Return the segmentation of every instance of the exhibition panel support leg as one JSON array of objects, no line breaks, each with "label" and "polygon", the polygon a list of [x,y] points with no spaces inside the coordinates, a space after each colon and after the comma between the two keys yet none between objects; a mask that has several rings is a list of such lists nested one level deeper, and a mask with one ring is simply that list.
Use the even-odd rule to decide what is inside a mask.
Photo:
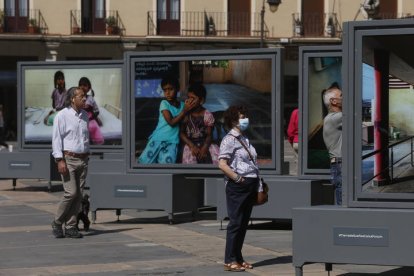
[{"label": "exhibition panel support leg", "polygon": [[295,276],[303,276],[303,267],[295,267]]},{"label": "exhibition panel support leg", "polygon": [[93,225],[96,221],[96,216],[97,218],[96,214],[96,210],[91,212],[92,220]]},{"label": "exhibition panel support leg", "polygon": [[121,213],[121,209],[116,209],[117,222],[121,221],[120,220]]}]

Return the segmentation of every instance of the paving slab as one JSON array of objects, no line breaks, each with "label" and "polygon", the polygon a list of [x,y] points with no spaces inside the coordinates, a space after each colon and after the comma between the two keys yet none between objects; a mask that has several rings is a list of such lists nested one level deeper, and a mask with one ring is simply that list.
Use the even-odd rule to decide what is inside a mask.
[{"label": "paving slab", "polygon": [[[62,193],[61,186],[55,183],[51,193],[44,189],[45,182],[34,180],[18,180],[16,190],[12,190],[11,181],[0,179],[0,275],[150,275],[228,275],[232,273],[223,271],[223,256],[227,221],[216,221],[214,208],[206,208],[195,220],[187,214],[177,214],[176,224],[168,225],[168,214],[158,210],[122,210],[119,220],[114,210],[98,210],[96,223],[91,225],[91,232],[83,232],[83,239],[56,239],[52,236],[50,224]],[[287,221],[253,221],[248,230],[243,251],[246,260],[254,263],[255,268],[244,274],[263,275],[295,275],[292,263],[292,238],[291,223]],[[344,275],[348,276],[369,275],[397,276],[406,275],[414,275],[414,270],[410,268],[352,265],[335,265],[329,275]],[[304,267],[304,275],[328,275],[323,264],[309,264]]]}]

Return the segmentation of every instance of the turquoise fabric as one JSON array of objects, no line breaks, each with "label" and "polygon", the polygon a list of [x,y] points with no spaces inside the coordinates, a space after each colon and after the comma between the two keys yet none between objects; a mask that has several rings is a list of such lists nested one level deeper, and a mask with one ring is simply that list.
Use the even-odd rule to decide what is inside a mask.
[{"label": "turquoise fabric", "polygon": [[159,113],[159,118],[158,123],[156,128],[151,135],[149,140],[144,150],[141,154],[137,161],[142,164],[163,163],[176,163],[178,145],[179,143],[179,124],[174,126],[170,126],[163,116],[162,111],[168,109],[172,117],[176,117],[184,108],[184,103],[181,101],[179,107],[176,107],[170,104],[167,100],[163,100],[160,104]]},{"label": "turquoise fabric", "polygon": [[150,140],[161,142],[162,141],[179,144],[179,125],[174,126],[170,126],[163,116],[162,111],[165,110],[169,110],[172,117],[176,117],[184,108],[184,103],[180,102],[179,108],[172,105],[166,100],[162,100],[160,104],[159,113],[159,118],[158,123],[156,128],[150,136]]}]

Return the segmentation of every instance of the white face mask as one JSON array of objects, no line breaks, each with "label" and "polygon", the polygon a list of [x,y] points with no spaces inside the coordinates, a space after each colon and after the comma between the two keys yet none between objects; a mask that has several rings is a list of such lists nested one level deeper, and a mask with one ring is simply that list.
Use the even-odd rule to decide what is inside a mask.
[{"label": "white face mask", "polygon": [[247,118],[242,118],[244,119],[239,119],[239,127],[241,131],[245,131],[248,128],[249,124],[249,119]]}]

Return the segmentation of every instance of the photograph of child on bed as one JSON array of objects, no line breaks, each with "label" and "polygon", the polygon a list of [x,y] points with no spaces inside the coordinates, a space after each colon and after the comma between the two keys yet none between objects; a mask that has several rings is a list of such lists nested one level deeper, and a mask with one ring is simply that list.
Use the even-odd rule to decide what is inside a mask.
[{"label": "photograph of child on bed", "polygon": [[188,100],[184,103],[177,100],[177,96],[179,89],[179,82],[177,78],[171,77],[164,77],[161,82],[161,87],[163,91],[165,99],[161,101],[159,109],[159,117],[157,126],[150,136],[147,144],[144,150],[138,158],[138,162],[142,164],[152,164],[156,163],[163,164],[176,162],[179,143],[179,133],[180,129],[179,124],[184,117],[190,110],[196,106],[197,104]]},{"label": "photograph of child on bed", "polygon": [[99,114],[99,108],[94,98],[95,94],[90,81],[87,77],[81,77],[79,81],[78,86],[83,90],[86,95],[86,100],[84,110],[87,111],[89,119],[88,127],[89,131],[89,135],[91,144],[95,144],[99,145],[104,144],[104,138],[101,132],[100,128],[102,125],[102,123],[98,116]]},{"label": "photograph of child on bed", "polygon": [[54,117],[56,116],[57,112],[64,108],[65,101],[67,93],[65,85],[65,80],[64,73],[61,71],[56,71],[54,75],[54,88],[51,95],[52,102],[52,106],[53,110],[52,110],[48,113],[44,119],[44,124],[51,126],[53,123]]},{"label": "photograph of child on bed", "polygon": [[207,92],[205,87],[200,83],[196,83],[189,86],[187,95],[189,101],[195,103],[194,108],[187,113],[182,121],[180,131],[180,137],[184,144],[182,159],[182,164],[218,164],[219,147],[215,144],[212,144],[212,130],[214,126],[214,118],[212,113],[202,106],[205,102]]}]

